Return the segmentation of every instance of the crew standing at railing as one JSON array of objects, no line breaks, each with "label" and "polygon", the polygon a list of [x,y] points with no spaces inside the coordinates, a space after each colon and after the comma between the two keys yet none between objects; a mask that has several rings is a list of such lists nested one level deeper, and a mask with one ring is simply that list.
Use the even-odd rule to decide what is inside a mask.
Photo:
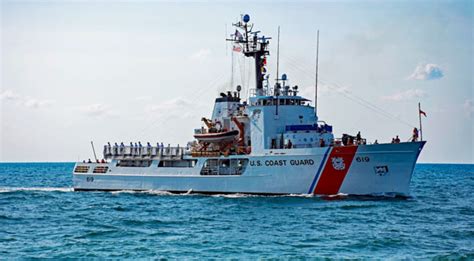
[{"label": "crew standing at railing", "polygon": [[115,142],[113,148],[113,153],[114,155],[118,155],[118,146],[117,142]]},{"label": "crew standing at railing", "polygon": [[150,156],[151,156],[152,148],[151,144],[149,143],[151,142],[147,142],[147,155]]},{"label": "crew standing at railing", "polygon": [[363,142],[361,142],[362,140],[360,131],[359,131],[356,136],[356,140],[358,145],[359,145]]},{"label": "crew standing at railing", "polygon": [[418,141],[419,133],[417,128],[415,127],[413,131],[412,142],[414,142]]}]

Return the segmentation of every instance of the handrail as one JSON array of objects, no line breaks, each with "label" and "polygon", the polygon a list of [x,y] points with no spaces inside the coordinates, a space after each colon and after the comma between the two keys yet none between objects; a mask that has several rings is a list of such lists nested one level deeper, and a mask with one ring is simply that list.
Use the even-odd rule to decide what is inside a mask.
[{"label": "handrail", "polygon": [[178,146],[177,147],[145,146],[141,147],[131,146],[109,146],[105,145],[103,153],[105,159],[118,158],[134,158],[139,157],[144,158],[167,157],[181,157],[185,154],[186,148]]}]

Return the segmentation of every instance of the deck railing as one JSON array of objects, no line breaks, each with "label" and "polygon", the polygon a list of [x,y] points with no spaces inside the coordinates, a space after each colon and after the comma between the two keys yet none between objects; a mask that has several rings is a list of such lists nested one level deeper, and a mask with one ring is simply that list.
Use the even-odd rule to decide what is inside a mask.
[{"label": "deck railing", "polygon": [[182,157],[185,153],[187,149],[184,147],[170,147],[172,146],[162,147],[146,146],[142,147],[134,146],[108,146],[104,146],[103,154],[105,159],[126,158],[152,158],[175,157]]}]

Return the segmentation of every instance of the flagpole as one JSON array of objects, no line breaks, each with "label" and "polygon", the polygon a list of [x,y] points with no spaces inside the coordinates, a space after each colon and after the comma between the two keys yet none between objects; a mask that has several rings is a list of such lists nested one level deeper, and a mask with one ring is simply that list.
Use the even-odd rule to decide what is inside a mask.
[{"label": "flagpole", "polygon": [[231,56],[231,76],[230,87],[231,91],[233,89],[234,79],[234,65],[233,67],[234,61],[234,49],[233,51],[234,45],[232,45]]},{"label": "flagpole", "polygon": [[422,128],[421,113],[421,105],[419,101],[418,105],[419,111],[418,115],[419,113],[419,120],[420,136],[420,140],[423,141],[423,133]]}]

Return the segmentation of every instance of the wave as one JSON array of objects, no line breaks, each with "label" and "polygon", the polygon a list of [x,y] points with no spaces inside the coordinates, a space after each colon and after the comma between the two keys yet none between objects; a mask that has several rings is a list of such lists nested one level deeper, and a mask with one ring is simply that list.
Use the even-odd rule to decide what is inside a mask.
[{"label": "wave", "polygon": [[72,192],[74,188],[70,187],[0,187],[0,193],[8,193],[22,191],[33,191],[52,192]]},{"label": "wave", "polygon": [[[180,193],[172,192],[161,190],[125,190],[113,191],[109,193],[116,194],[145,194],[154,195],[177,196],[204,196],[222,198],[282,198],[286,197],[303,198],[319,198],[323,196],[311,194],[285,194],[277,195],[267,194],[269,195],[262,194],[240,193],[221,193],[213,194],[208,193],[194,192],[190,189],[189,191]],[[344,194],[336,194],[338,195],[333,195],[325,196],[331,198],[335,198],[335,199],[348,196]]]},{"label": "wave", "polygon": [[[242,198],[257,197],[261,197],[261,195],[246,194],[240,193],[236,193],[234,194],[214,194],[210,195],[211,197],[234,198]],[[205,195],[204,193],[203,195]]]},{"label": "wave", "polygon": [[269,198],[267,197],[280,198],[290,197],[301,198],[309,198],[318,197],[317,195],[311,194],[290,194],[274,195],[268,194],[270,195],[260,194],[256,194],[236,193],[232,193],[230,194],[214,194],[210,196],[214,197],[233,198],[251,198],[258,197]]},{"label": "wave", "polygon": [[168,191],[156,190],[120,190],[116,191],[113,191],[109,193],[116,194],[143,194],[160,195],[187,195],[185,194],[180,194],[172,193]]}]

